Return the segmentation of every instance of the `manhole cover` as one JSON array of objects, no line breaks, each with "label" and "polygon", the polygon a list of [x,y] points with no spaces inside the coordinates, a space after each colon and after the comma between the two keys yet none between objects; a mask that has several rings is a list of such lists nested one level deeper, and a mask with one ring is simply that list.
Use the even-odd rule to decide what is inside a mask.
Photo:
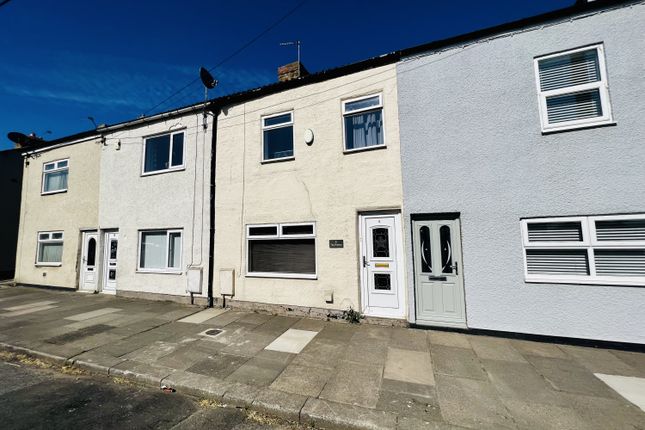
[{"label": "manhole cover", "polygon": [[222,333],[223,333],[224,330],[220,329],[208,329],[201,333],[200,332],[201,335],[206,336],[213,337],[217,336]]}]

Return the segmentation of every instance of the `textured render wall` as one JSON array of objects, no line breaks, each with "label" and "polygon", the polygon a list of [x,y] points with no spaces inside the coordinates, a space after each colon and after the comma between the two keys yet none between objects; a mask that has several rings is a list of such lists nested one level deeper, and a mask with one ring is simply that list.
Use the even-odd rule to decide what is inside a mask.
[{"label": "textured render wall", "polygon": [[[645,288],[629,287],[524,283],[520,218],[525,217],[645,212],[645,105],[642,100],[645,83],[645,40],[642,36],[645,6],[639,5],[503,38],[405,62],[398,67],[405,221],[409,224],[412,213],[461,212],[463,263],[468,327],[529,333],[645,343],[643,319]],[[611,101],[617,126],[541,135],[533,61],[534,56],[577,47],[604,41]],[[412,292],[412,262],[408,259],[408,286]],[[411,256],[411,238],[407,237],[407,253]]]},{"label": "textured render wall", "polygon": [[[98,193],[100,145],[96,140],[87,141],[42,152],[27,160],[29,164],[24,166],[20,224],[16,262],[16,282],[20,283],[53,286],[69,288],[78,288],[78,257],[80,253],[80,229],[96,228],[98,221]],[[37,238],[38,231],[54,231],[64,231],[63,256],[62,265],[58,267],[36,266]],[[68,191],[63,193],[41,195],[43,163],[69,158]]]},{"label": "textured render wall", "polygon": [[[117,282],[117,293],[125,291],[165,294],[186,296],[186,268],[191,263],[202,268],[202,295],[207,296],[208,255],[210,150],[212,141],[212,116],[208,121],[209,126],[205,134],[202,125],[202,114],[198,113],[106,135],[108,145],[102,148],[99,223],[101,229],[118,229],[119,235]],[[138,230],[177,228],[183,229],[182,242],[182,274],[137,272],[138,260]],[[184,129],[185,169],[142,177],[143,144],[144,137]],[[117,144],[120,139],[121,147],[117,151]]]},{"label": "textured render wall", "polygon": [[[215,295],[219,295],[219,270],[235,269],[236,300],[313,307],[340,309],[359,308],[359,276],[357,216],[358,211],[401,207],[401,179],[395,66],[388,66],[284,92],[224,110],[219,119],[217,149],[216,196]],[[254,278],[245,277],[246,261],[245,225],[260,223],[301,222],[315,221],[317,230],[316,249],[318,272],[318,280]],[[341,99],[381,92],[384,98],[384,125],[387,148],[343,155]],[[294,161],[261,164],[262,151],[261,116],[294,109]],[[304,131],[311,128],[316,136],[312,146],[304,144]],[[344,249],[329,249],[329,239],[344,239]],[[326,290],[334,290],[334,303],[326,304],[322,293]]]}]

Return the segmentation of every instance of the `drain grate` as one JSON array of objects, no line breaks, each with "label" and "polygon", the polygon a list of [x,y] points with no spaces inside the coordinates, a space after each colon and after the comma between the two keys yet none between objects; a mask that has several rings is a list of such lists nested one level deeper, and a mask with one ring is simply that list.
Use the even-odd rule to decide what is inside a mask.
[{"label": "drain grate", "polygon": [[208,329],[203,332],[199,334],[201,335],[211,337],[215,337],[219,335],[225,331],[221,329]]}]

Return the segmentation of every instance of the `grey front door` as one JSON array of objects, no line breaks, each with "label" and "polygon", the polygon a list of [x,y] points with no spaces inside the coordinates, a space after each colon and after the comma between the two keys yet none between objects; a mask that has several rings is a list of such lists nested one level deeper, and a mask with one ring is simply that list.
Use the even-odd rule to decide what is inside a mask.
[{"label": "grey front door", "polygon": [[413,220],[414,269],[415,273],[416,307],[416,320],[418,324],[455,327],[466,327],[466,322],[462,267],[461,266],[460,231],[458,218],[450,220]]}]

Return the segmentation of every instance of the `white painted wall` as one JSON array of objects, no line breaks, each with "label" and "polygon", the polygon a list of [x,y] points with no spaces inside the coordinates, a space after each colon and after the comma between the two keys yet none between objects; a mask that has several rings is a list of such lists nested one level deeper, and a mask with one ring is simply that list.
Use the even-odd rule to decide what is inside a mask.
[{"label": "white painted wall", "polygon": [[[645,343],[644,307],[645,287],[631,287],[525,283],[520,223],[522,217],[608,214],[645,211],[645,104],[642,97],[645,86],[645,40],[643,36],[645,5],[640,4],[505,37],[403,62],[398,67],[405,219],[409,226],[411,213],[461,212],[463,264],[468,327],[475,328],[603,340]],[[610,96],[616,126],[541,135],[533,60],[537,56],[604,41]],[[408,261],[408,285],[412,294],[412,262]],[[408,252],[411,256],[411,239],[407,238]]]},{"label": "white painted wall", "polygon": [[[215,279],[214,292],[219,295],[219,270],[235,269],[235,300],[276,304],[337,309],[360,308],[359,260],[357,218],[359,211],[401,208],[401,180],[396,79],[395,65],[389,65],[282,92],[224,109],[218,120],[216,191]],[[318,278],[314,280],[256,278],[246,277],[246,259],[245,224],[315,221],[317,232],[316,246]],[[387,148],[344,155],[341,100],[378,92],[383,92],[385,141]],[[294,161],[261,164],[262,152],[261,116],[294,110]],[[304,143],[305,129],[312,129],[316,139],[311,147]],[[344,249],[329,249],[329,239],[344,239]],[[324,290],[334,291],[334,302],[328,305],[324,299]]]},{"label": "white painted wall", "polygon": [[[106,135],[106,146],[102,147],[99,216],[100,229],[119,229],[117,292],[137,292],[186,296],[186,268],[192,264],[203,269],[202,297],[207,295],[210,171],[210,157],[212,138],[212,116],[208,120],[209,127],[205,132],[202,126],[202,113],[194,113],[171,119],[112,133]],[[138,233],[141,229],[183,229],[182,273],[178,274],[162,273],[142,273],[137,271],[139,242]],[[185,169],[142,177],[143,144],[144,137],[184,129]]]}]

